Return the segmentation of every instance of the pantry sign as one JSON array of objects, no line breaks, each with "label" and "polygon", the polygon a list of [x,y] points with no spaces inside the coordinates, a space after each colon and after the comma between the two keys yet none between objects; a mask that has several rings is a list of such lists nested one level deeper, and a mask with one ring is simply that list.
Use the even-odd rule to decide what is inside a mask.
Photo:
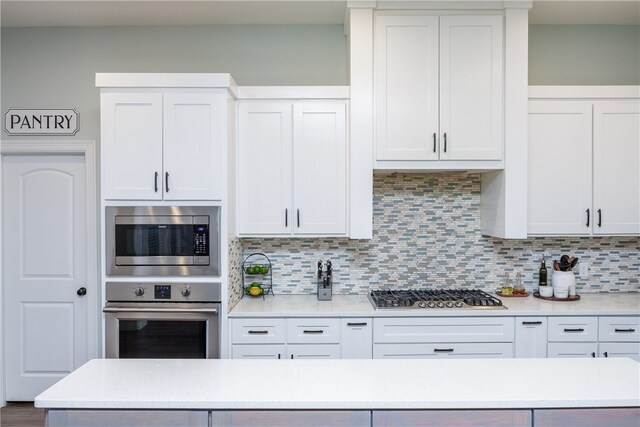
[{"label": "pantry sign", "polygon": [[29,135],[33,136],[38,135],[74,135],[79,129],[79,124],[78,113],[73,109],[9,109],[5,114],[5,131],[10,135]]}]

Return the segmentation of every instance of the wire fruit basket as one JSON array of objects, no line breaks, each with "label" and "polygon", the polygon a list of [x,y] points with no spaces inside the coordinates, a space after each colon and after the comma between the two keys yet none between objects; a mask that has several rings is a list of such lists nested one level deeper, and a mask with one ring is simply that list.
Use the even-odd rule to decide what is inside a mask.
[{"label": "wire fruit basket", "polygon": [[247,295],[255,297],[262,296],[264,299],[267,294],[275,295],[273,291],[272,268],[272,264],[269,258],[264,253],[253,253],[246,257],[242,265],[243,289],[243,296]]}]

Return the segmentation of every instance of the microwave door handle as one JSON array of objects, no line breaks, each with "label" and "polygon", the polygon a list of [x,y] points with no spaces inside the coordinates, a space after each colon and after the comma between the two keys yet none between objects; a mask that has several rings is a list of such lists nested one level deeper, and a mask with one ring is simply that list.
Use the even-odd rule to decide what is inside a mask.
[{"label": "microwave door handle", "polygon": [[218,309],[214,308],[200,308],[192,309],[184,308],[180,309],[162,308],[129,308],[121,307],[123,308],[113,307],[106,307],[102,309],[104,313],[132,312],[161,313],[207,313],[218,314]]}]

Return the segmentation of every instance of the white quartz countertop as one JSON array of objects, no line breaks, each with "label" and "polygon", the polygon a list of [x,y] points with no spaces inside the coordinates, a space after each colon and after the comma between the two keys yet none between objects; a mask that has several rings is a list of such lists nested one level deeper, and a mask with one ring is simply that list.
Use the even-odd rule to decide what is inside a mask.
[{"label": "white quartz countertop", "polygon": [[493,359],[401,360],[203,360],[94,359],[81,367],[35,398],[35,407],[51,409],[300,409],[443,409],[627,407],[640,407],[640,364],[628,358],[598,358],[594,359]]},{"label": "white quartz countertop", "polygon": [[615,294],[584,294],[579,301],[549,301],[535,298],[531,295],[527,297],[506,297],[500,298],[507,310],[464,309],[374,309],[366,295],[333,295],[332,301],[318,301],[315,295],[280,295],[263,297],[243,297],[230,313],[228,317],[319,317],[323,316],[340,317],[381,317],[424,316],[553,316],[590,315],[640,315],[640,293],[617,293]]}]

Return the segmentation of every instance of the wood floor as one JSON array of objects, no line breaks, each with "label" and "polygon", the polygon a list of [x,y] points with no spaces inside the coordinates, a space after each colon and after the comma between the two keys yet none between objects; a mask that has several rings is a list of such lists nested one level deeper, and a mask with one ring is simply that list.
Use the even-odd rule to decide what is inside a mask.
[{"label": "wood floor", "polygon": [[0,409],[0,427],[44,427],[44,409],[34,408],[34,407],[32,402],[10,402],[8,405]]}]

